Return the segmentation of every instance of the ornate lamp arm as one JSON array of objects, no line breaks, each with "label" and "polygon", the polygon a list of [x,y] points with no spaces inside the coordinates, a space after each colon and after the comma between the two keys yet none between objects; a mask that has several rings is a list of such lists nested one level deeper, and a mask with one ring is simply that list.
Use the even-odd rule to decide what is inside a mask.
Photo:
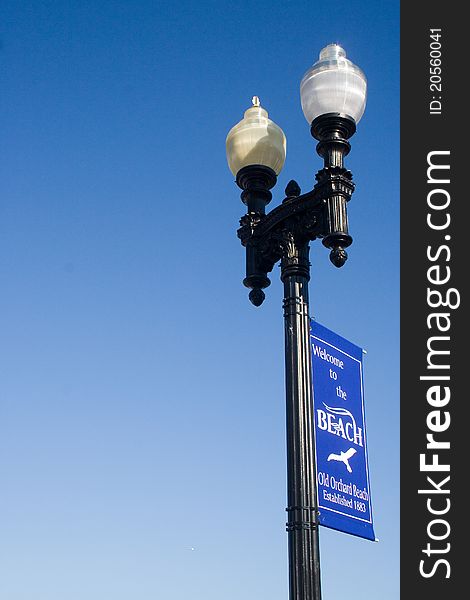
[{"label": "ornate lamp arm", "polygon": [[349,139],[355,131],[355,125],[353,120],[337,113],[320,116],[312,123],[312,135],[319,140],[316,151],[324,158],[325,166],[316,175],[317,182],[312,190],[302,195],[299,185],[292,180],[286,188],[286,199],[266,215],[265,208],[272,196],[270,189],[275,185],[277,177],[274,171],[268,167],[257,165],[246,166],[237,173],[237,183],[243,190],[241,197],[247,208],[247,213],[241,218],[238,236],[246,250],[246,276],[243,282],[245,286],[251,289],[249,296],[252,303],[257,306],[261,305],[265,297],[263,290],[271,284],[268,276],[277,262],[295,254],[298,248],[317,238],[322,238],[324,245],[331,249],[330,258],[335,266],[342,267],[347,259],[346,249],[353,241],[348,231],[347,204],[354,190],[351,172],[344,168],[343,162],[350,149]]}]

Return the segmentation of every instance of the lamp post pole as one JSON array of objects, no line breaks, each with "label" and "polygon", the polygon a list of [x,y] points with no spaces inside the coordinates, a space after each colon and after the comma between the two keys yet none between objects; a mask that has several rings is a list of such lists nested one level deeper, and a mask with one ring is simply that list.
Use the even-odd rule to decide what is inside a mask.
[{"label": "lamp post pole", "polygon": [[243,120],[233,127],[227,137],[227,156],[230,168],[242,190],[241,199],[248,209],[241,219],[238,235],[246,251],[246,276],[242,283],[250,289],[249,299],[256,306],[260,306],[265,299],[264,289],[270,285],[268,275],[280,260],[284,295],[287,465],[287,522],[289,566],[289,600],[321,600],[319,533],[319,518],[316,479],[308,285],[310,275],[309,242],[320,237],[324,246],[330,249],[330,259],[337,268],[347,261],[346,249],[353,241],[348,231],[347,204],[354,190],[351,173],[344,166],[344,158],[350,151],[349,138],[354,134],[365,107],[366,95],[366,81],[363,72],[347,59],[344,50],[334,43],[321,50],[319,61],[305,74],[301,84],[302,106],[313,136],[318,141],[317,151],[324,161],[323,167],[316,175],[317,182],[311,191],[303,194],[295,181],[290,181],[286,188],[286,196],[282,203],[266,214],[265,208],[272,198],[271,190],[284,163],[286,148],[285,136],[281,129],[269,119],[267,111],[261,107],[257,97],[253,97],[253,106],[246,111]]},{"label": "lamp post pole", "polygon": [[284,301],[286,404],[287,455],[287,522],[289,566],[289,596],[291,600],[320,600],[321,594],[319,536],[315,476],[313,429],[313,412],[309,325],[308,283],[309,279],[309,242],[292,246],[292,255],[281,259],[281,279],[284,285]]}]

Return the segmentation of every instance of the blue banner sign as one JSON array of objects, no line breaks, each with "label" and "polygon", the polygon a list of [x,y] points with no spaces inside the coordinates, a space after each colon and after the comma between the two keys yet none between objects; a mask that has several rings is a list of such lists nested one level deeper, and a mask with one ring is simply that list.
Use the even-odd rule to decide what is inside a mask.
[{"label": "blue banner sign", "polygon": [[363,350],[314,321],[311,321],[311,341],[314,407],[314,423],[316,462],[316,476],[320,525],[372,540],[376,540],[373,529],[365,427],[362,362]]}]

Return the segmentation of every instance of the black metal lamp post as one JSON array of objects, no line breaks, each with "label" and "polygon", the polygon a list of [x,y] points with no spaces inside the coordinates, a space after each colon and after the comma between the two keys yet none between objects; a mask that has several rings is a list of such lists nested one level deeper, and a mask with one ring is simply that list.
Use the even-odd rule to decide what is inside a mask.
[{"label": "black metal lamp post", "polygon": [[347,204],[354,190],[351,172],[344,168],[344,158],[350,151],[349,138],[356,132],[356,125],[364,111],[366,100],[366,80],[362,71],[347,59],[344,49],[333,43],[321,51],[319,60],[305,75],[301,83],[301,98],[303,111],[311,127],[312,136],[318,141],[317,151],[324,161],[324,166],[316,175],[317,182],[311,191],[303,194],[295,181],[290,181],[286,188],[286,197],[280,205],[266,215],[265,208],[272,198],[270,190],[275,184],[285,161],[286,143],[283,131],[270,120],[256,97],[242,120],[227,135],[227,156],[229,165],[242,192],[241,197],[248,210],[241,220],[238,235],[246,251],[246,276],[243,282],[250,290],[249,297],[254,306],[260,306],[265,298],[263,289],[271,285],[268,276],[277,262],[281,261],[281,279],[284,285],[287,453],[289,584],[290,600],[321,600],[317,491],[316,493],[311,362],[309,334],[308,282],[310,277],[309,242],[319,237],[330,250],[330,259],[335,266],[341,267],[347,259],[346,249],[353,241],[348,231]]}]

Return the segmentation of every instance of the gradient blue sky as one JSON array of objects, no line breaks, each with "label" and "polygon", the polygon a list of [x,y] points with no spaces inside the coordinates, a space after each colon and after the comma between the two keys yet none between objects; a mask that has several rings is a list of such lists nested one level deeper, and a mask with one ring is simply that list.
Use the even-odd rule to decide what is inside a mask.
[{"label": "gradient blue sky", "polygon": [[365,384],[371,481],[378,544],[321,529],[321,551],[324,597],[394,600],[398,597],[399,461],[399,3],[395,1],[240,1],[3,1],[0,10],[1,67],[0,150],[1,423],[0,428],[0,598],[7,600],[234,600],[287,599],[285,432],[282,295],[276,267],[264,306],[253,308],[242,285],[244,256],[235,232],[244,209],[225,158],[225,136],[256,94],[287,135],[287,161],[274,192],[273,206],[281,200],[286,183],[293,177],[307,191],[321,163],[299,105],[299,81],[324,45],[337,41],[367,74],[370,99],[347,161],[358,188],[350,204],[350,229],[354,239],[345,268],[336,270],[319,242],[312,250],[311,311],[318,321],[366,349]]}]

